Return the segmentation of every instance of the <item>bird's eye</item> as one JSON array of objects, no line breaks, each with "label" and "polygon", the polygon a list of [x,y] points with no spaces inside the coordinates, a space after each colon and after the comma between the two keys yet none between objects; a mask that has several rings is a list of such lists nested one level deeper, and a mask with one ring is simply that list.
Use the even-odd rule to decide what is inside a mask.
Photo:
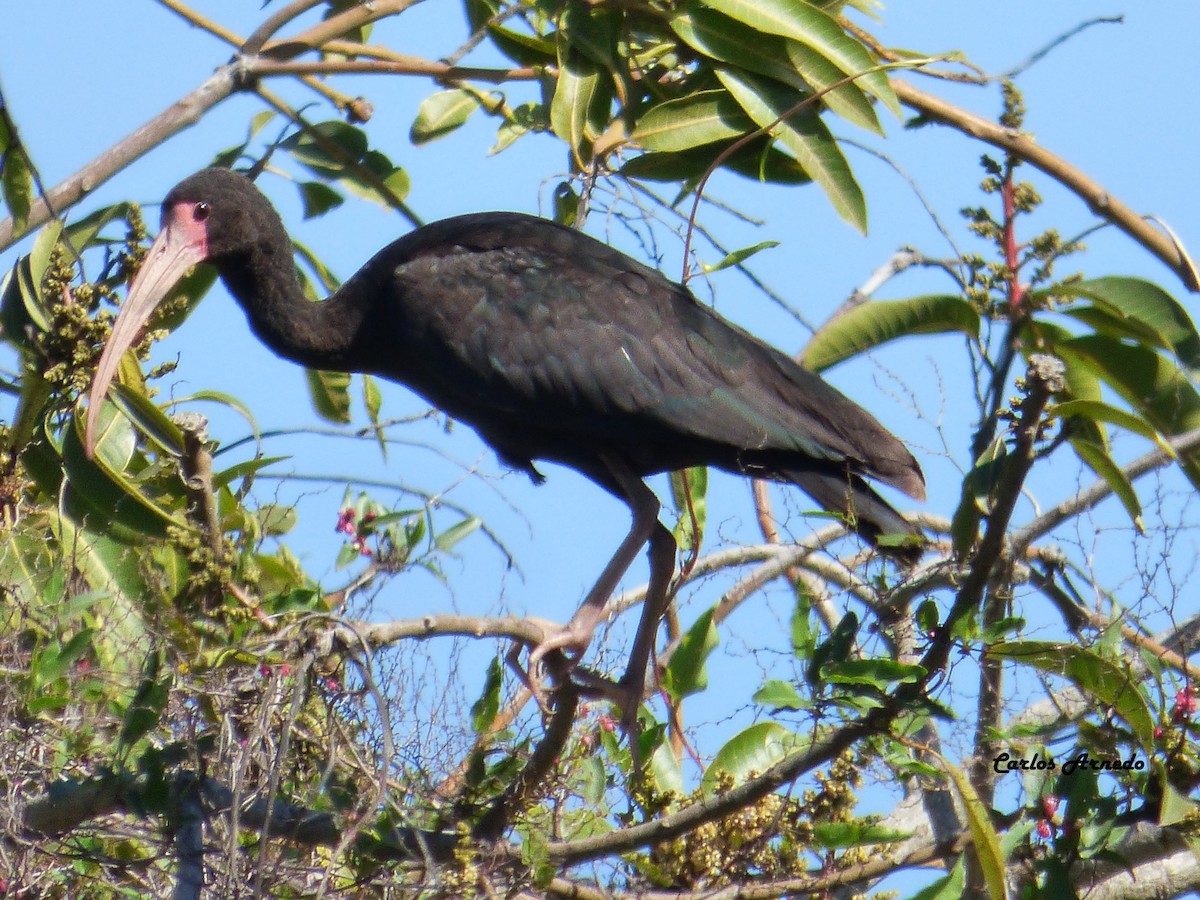
[{"label": "bird's eye", "polygon": [[196,203],[193,210],[193,217],[195,221],[200,222],[205,221],[208,217],[210,213],[210,207],[208,203],[202,201]]}]

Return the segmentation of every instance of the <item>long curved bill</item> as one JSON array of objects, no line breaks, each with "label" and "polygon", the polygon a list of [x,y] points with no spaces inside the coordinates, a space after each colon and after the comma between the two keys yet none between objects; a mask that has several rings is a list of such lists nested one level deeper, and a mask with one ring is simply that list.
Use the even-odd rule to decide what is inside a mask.
[{"label": "long curved bill", "polygon": [[99,410],[124,354],[136,340],[156,307],[187,272],[207,257],[207,235],[203,223],[193,219],[193,203],[181,203],[165,212],[163,227],[133,281],[98,363],[89,397],[85,437],[85,452],[90,459],[94,452]]}]

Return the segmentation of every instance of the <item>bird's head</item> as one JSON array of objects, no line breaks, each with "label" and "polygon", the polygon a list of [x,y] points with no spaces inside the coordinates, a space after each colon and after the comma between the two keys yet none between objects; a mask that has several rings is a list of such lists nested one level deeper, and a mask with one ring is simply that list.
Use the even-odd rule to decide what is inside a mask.
[{"label": "bird's head", "polygon": [[161,229],[131,284],[125,301],[98,363],[89,399],[85,446],[88,457],[94,452],[98,411],[125,352],[134,342],[156,308],[191,268],[204,261],[220,262],[245,253],[262,234],[262,222],[277,218],[266,199],[247,178],[230,170],[210,168],[195,174],[176,185],[167,195],[162,206]]}]

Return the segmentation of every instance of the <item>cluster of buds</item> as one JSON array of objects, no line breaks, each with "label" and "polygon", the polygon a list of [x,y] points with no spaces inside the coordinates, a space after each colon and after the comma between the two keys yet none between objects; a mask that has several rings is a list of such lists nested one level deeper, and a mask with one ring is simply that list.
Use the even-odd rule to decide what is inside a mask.
[{"label": "cluster of buds", "polygon": [[373,551],[366,544],[366,539],[370,532],[369,524],[376,518],[376,514],[370,510],[363,513],[360,520],[354,508],[348,507],[342,509],[339,513],[336,528],[336,532],[346,534],[351,540],[352,545],[364,556],[373,556]]},{"label": "cluster of buds", "polygon": [[1189,685],[1180,690],[1176,695],[1174,705],[1172,709],[1172,723],[1179,724],[1190,721],[1193,715],[1200,707],[1200,688]]},{"label": "cluster of buds", "polygon": [[1043,840],[1048,840],[1053,837],[1057,829],[1054,820],[1059,808],[1060,800],[1058,796],[1051,794],[1042,798],[1042,806],[1043,818],[1039,819],[1036,828],[1037,836]]}]

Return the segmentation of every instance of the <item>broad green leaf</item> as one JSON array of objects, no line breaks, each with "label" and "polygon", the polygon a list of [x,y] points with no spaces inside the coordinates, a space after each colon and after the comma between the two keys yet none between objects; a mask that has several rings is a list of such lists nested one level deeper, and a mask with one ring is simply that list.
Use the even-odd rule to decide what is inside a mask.
[{"label": "broad green leaf", "polygon": [[109,399],[117,409],[163,452],[178,458],[184,452],[184,439],[180,428],[143,392],[134,390],[121,383],[114,383],[110,389]]},{"label": "broad green leaf", "polygon": [[873,105],[855,81],[835,88],[831,87],[844,79],[846,74],[824,56],[807,45],[794,41],[787,41],[786,46],[790,62],[815,92],[828,91],[820,96],[820,101],[836,114],[861,127],[879,134],[883,133]]},{"label": "broad green leaf", "polygon": [[980,323],[979,313],[967,302],[957,295],[927,295],[901,300],[864,302],[827,322],[811,338],[803,353],[802,362],[805,367],[817,372],[895,339],[916,334],[929,334],[959,331],[977,340]]},{"label": "broad green leaf", "polygon": [[344,203],[342,195],[325,183],[316,181],[302,181],[297,183],[303,206],[303,219],[309,219],[320,216]]},{"label": "broad green leaf", "polygon": [[[744,146],[732,152],[723,165],[725,169],[756,181],[792,185],[808,183],[812,180],[794,158],[774,145],[769,137],[764,136],[751,140]],[[697,179],[706,172],[715,158],[724,149],[713,146],[676,153],[645,153],[626,159],[620,170],[624,176],[652,181],[685,182]]]},{"label": "broad green leaf", "polygon": [[772,126],[772,132],[796,158],[805,171],[820,185],[841,217],[862,232],[866,233],[867,217],[865,198],[847,162],[827,128],[811,109],[802,109],[790,115],[786,121],[772,124],[796,105],[799,95],[760,77],[728,69],[720,69],[717,73],[720,81],[759,126]]},{"label": "broad green leaf", "polygon": [[602,73],[598,66],[578,53],[569,51],[560,66],[556,85],[550,109],[550,121],[553,132],[570,146],[579,160],[586,159],[585,144],[596,135],[588,133],[592,106],[598,94]]},{"label": "broad green leaf", "polygon": [[754,695],[752,699],[755,703],[773,710],[800,710],[808,708],[811,704],[801,695],[794,685],[784,681],[772,679],[767,681]]},{"label": "broad green leaf", "polygon": [[730,252],[720,262],[713,264],[702,264],[703,273],[710,274],[731,267],[738,266],[747,259],[763,250],[779,246],[780,241],[768,240]]},{"label": "broad green leaf", "polygon": [[943,759],[943,767],[953,783],[962,801],[972,838],[972,848],[983,876],[988,895],[993,900],[1007,900],[1007,890],[1005,861],[999,839],[988,810],[978,795],[965,771]]},{"label": "broad green leaf", "polygon": [[602,68],[613,68],[619,25],[616,12],[602,4],[567,3],[561,18],[562,30],[558,33],[567,40],[571,46]]},{"label": "broad green leaf", "polygon": [[[1042,293],[1057,297],[1078,297],[1090,299],[1114,317],[1127,320],[1135,335],[1143,329],[1158,337],[1155,345],[1172,352],[1188,367],[1200,366],[1200,335],[1187,312],[1177,300],[1156,284],[1132,277],[1111,276],[1057,285]],[[1074,310],[1063,310],[1069,314]],[[1085,316],[1087,311],[1079,311]]]},{"label": "broad green leaf", "polygon": [[676,703],[685,697],[705,690],[708,686],[707,659],[719,643],[719,637],[713,621],[713,610],[709,609],[702,614],[683,636],[662,677],[662,686]]},{"label": "broad green leaf", "polygon": [[1181,793],[1171,782],[1163,765],[1158,759],[1153,762],[1156,777],[1162,789],[1162,798],[1159,808],[1158,826],[1167,827],[1179,824],[1185,820],[1194,818],[1200,807],[1196,801]]},{"label": "broad green leaf", "polygon": [[740,783],[755,774],[762,774],[782,760],[794,749],[801,744],[801,738],[777,723],[771,722],[762,722],[751,726],[729,740],[718,752],[702,778],[702,788],[709,794],[717,787],[719,775],[726,773],[732,777],[735,784]]},{"label": "broad green leaf", "polygon": [[754,129],[754,124],[728,92],[714,89],[658,104],[647,111],[640,119],[631,137],[639,145],[648,151],[667,152],[679,152],[712,143],[738,137]]},{"label": "broad green leaf", "polygon": [[678,546],[685,551],[697,551],[703,540],[706,522],[707,504],[708,471],[706,467],[700,466],[670,473],[670,482],[673,501],[679,517],[674,530],[674,535]]},{"label": "broad green leaf", "polygon": [[899,842],[909,837],[912,833],[882,825],[857,821],[850,822],[817,822],[813,824],[813,835],[815,843],[826,848],[844,848],[866,846],[882,843]]},{"label": "broad green leaf", "polygon": [[461,127],[480,106],[479,101],[471,92],[459,89],[438,92],[424,99],[419,106],[417,116],[410,130],[410,140],[415,145],[420,145],[444,136]]},{"label": "broad green leaf", "polygon": [[925,675],[925,669],[918,665],[906,664],[891,659],[875,658],[849,659],[841,661],[829,661],[822,667],[821,674],[826,681],[833,683],[871,686],[885,693],[893,684],[915,682]]},{"label": "broad green leaf", "polygon": [[169,527],[191,528],[181,516],[176,516],[145,494],[139,485],[123,472],[134,452],[135,440],[132,428],[124,417],[119,415],[111,404],[105,402],[97,412],[100,416],[96,451],[92,459],[88,459],[83,450],[84,418],[77,412],[64,432],[61,450],[64,471],[76,494],[91,510],[90,517],[130,531],[124,537],[165,537]]},{"label": "broad green leaf", "polygon": [[347,373],[322,371],[308,369],[305,374],[314,408],[321,417],[336,424],[348,424],[351,420],[350,412],[351,402],[349,391],[351,375]]},{"label": "broad green leaf", "polygon": [[857,636],[859,621],[857,614],[849,610],[838,623],[827,640],[817,645],[814,649],[806,671],[806,679],[815,686],[822,682],[824,666],[831,663],[837,664],[847,661]]},{"label": "broad green leaf", "polygon": [[63,236],[76,253],[80,253],[94,241],[102,230],[113,221],[123,219],[129,213],[130,203],[121,202],[97,210],[69,224],[64,231]]},{"label": "broad green leaf", "polygon": [[[1185,373],[1166,356],[1140,345],[1130,345],[1103,335],[1091,335],[1063,341],[1052,348],[1060,357],[1086,364],[1156,430],[1168,436],[1177,435],[1200,426],[1200,397]],[[1200,454],[1192,453],[1181,460],[1181,466],[1194,486],[1200,487]]]},{"label": "broad green leaf", "polygon": [[1170,456],[1175,457],[1174,451],[1160,433],[1141,417],[1098,400],[1080,399],[1051,405],[1046,412],[1050,416],[1056,416],[1066,420],[1078,417],[1110,424],[1139,435],[1155,443]]},{"label": "broad green leaf", "polygon": [[64,559],[72,571],[78,573],[94,591],[104,592],[106,599],[103,609],[92,609],[98,628],[97,642],[103,655],[120,671],[126,671],[136,655],[131,653],[147,641],[141,605],[149,591],[141,571],[138,555],[129,553],[129,548],[112,537],[108,528],[101,534],[75,524],[74,519],[64,512],[65,499],[56,507],[47,508],[51,532],[63,550]]},{"label": "broad green leaf", "polygon": [[1043,672],[1065,678],[1085,694],[1093,697],[1112,710],[1131,728],[1144,748],[1153,747],[1154,718],[1140,690],[1138,681],[1124,668],[1086,648],[1075,644],[1035,641],[1017,641],[992,645],[986,652],[991,657],[1007,659],[1033,667]]},{"label": "broad green leaf", "polygon": [[808,46],[847,75],[864,74],[855,81],[874,95],[899,119],[900,105],[884,71],[870,71],[879,65],[867,48],[848,35],[837,20],[822,10],[802,0],[705,0],[706,5],[756,30],[792,39]]}]

